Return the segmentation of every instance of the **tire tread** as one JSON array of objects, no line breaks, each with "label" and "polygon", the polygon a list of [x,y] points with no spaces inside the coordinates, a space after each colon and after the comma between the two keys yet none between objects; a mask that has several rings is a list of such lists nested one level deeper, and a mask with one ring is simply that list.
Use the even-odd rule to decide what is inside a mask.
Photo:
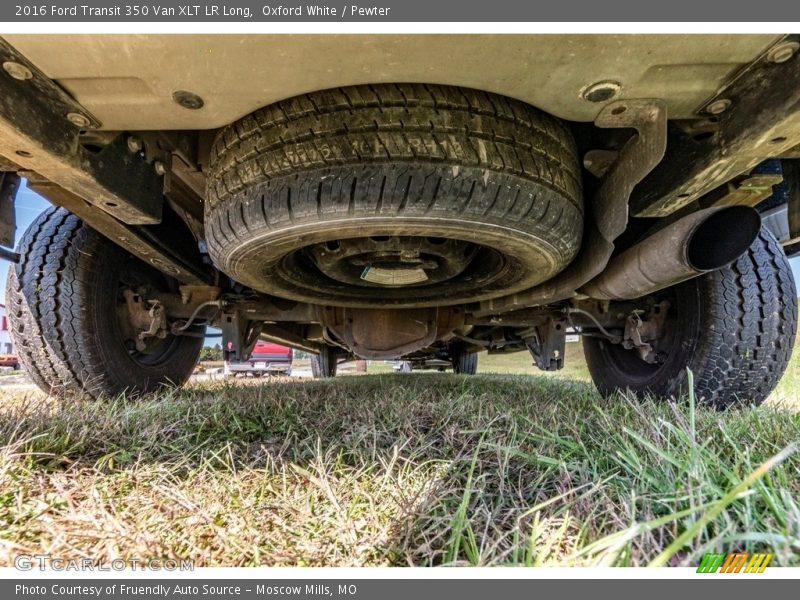
[{"label": "tire tread", "polygon": [[77,396],[85,394],[97,397],[114,395],[127,391],[147,391],[168,380],[181,384],[191,371],[202,340],[191,339],[176,346],[172,366],[166,368],[167,373],[158,374],[139,372],[130,365],[115,364],[103,349],[101,337],[112,335],[113,329],[94,316],[99,266],[103,258],[123,252],[111,242],[87,226],[76,216],[61,208],[51,207],[37,217],[21,239],[19,248],[21,260],[9,270],[6,289],[11,333],[21,362],[37,385],[46,392],[58,396]]},{"label": "tire tread", "polygon": [[[734,264],[682,284],[675,290],[700,303],[694,305],[698,311],[695,329],[686,336],[697,339],[687,345],[679,364],[655,376],[646,389],[640,384],[629,386],[639,395],[651,394],[664,398],[677,398],[688,391],[687,366],[693,373],[695,395],[701,403],[720,408],[762,403],[777,385],[790,360],[797,329],[797,295],[790,265],[779,243],[766,228],[762,228],[755,242]],[[619,375],[612,354],[603,341],[584,339],[584,350],[591,375],[601,392],[607,395],[628,388],[624,375]]]}]

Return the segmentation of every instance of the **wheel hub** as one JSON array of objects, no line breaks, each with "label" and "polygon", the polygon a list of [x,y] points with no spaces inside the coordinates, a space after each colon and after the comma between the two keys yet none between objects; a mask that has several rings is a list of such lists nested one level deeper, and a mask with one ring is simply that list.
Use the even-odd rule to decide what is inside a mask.
[{"label": "wheel hub", "polygon": [[387,217],[342,219],[336,222],[316,222],[282,230],[269,237],[236,244],[230,273],[235,280],[271,295],[325,306],[415,308],[473,303],[530,288],[550,277],[559,270],[558,250],[536,235],[524,234],[492,223],[468,222],[455,216],[445,215],[435,217],[403,218]]},{"label": "wheel hub", "polygon": [[447,281],[463,273],[480,252],[480,248],[468,242],[433,237],[391,236],[374,236],[366,238],[335,240],[305,248],[306,254],[321,273],[339,282],[366,287],[400,287],[424,284],[429,285]]}]

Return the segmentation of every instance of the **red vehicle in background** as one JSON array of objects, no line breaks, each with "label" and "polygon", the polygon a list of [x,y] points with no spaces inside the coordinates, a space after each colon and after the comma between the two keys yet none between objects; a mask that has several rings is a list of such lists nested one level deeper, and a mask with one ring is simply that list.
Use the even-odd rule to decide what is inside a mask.
[{"label": "red vehicle in background", "polygon": [[19,370],[19,361],[17,356],[12,354],[0,354],[0,367],[10,367],[15,370]]},{"label": "red vehicle in background", "polygon": [[225,375],[248,374],[258,377],[266,374],[291,375],[291,371],[293,359],[293,349],[277,344],[258,340],[248,361],[239,362],[225,361],[224,370]]}]

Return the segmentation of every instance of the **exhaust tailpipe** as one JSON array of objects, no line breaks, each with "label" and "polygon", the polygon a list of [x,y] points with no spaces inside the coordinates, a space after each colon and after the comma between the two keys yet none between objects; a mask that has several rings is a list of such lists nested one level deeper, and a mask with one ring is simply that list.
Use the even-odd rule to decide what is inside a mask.
[{"label": "exhaust tailpipe", "polygon": [[708,272],[716,270],[734,262],[749,248],[759,233],[761,225],[760,215],[752,208],[745,206],[729,206],[701,210],[682,218],[651,235],[612,259],[605,270],[582,288],[580,292],[592,298],[604,300],[627,300],[639,298]]}]

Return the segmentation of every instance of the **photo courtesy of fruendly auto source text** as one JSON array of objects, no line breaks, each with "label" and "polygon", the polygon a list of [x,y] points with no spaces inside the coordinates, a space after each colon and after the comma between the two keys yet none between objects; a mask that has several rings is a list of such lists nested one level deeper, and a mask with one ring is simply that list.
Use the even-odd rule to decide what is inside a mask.
[{"label": "photo courtesy of fruendly auto source text", "polygon": [[800,573],[800,356],[797,283],[800,279],[800,4],[784,2],[525,0],[280,0],[11,0],[0,7],[0,595],[15,600],[263,600],[587,597],[794,597]]}]

